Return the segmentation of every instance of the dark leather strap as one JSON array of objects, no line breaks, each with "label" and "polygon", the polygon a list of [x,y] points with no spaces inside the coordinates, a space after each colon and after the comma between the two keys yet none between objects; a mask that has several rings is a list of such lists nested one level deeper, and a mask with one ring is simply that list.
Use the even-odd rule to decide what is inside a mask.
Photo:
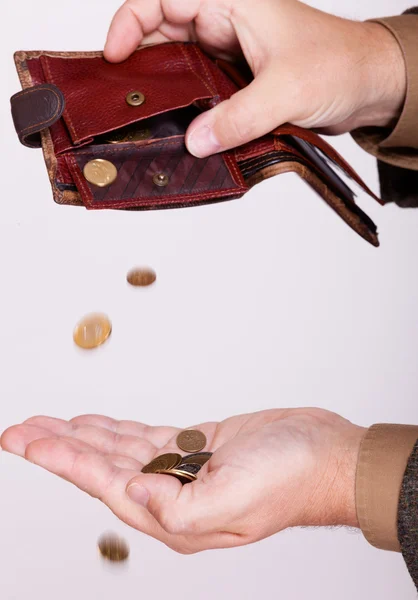
[{"label": "dark leather strap", "polygon": [[41,139],[40,132],[44,129],[49,127],[60,118],[64,110],[65,102],[63,94],[56,85],[46,84],[43,84],[28,88],[12,96],[11,101],[11,105],[12,115],[16,131],[22,144],[31,147],[41,147]]}]

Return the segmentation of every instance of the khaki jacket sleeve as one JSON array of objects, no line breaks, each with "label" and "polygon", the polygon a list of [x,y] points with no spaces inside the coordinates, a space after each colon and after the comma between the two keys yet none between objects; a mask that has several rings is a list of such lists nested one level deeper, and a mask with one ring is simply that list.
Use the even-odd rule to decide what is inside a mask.
[{"label": "khaki jacket sleeve", "polygon": [[400,16],[373,20],[373,22],[379,23],[388,29],[398,41],[404,55],[407,74],[407,92],[406,99],[401,116],[393,130],[378,128],[363,128],[352,133],[355,140],[362,148],[382,161],[401,168],[418,171],[418,9],[412,9],[411,13]]},{"label": "khaki jacket sleeve", "polygon": [[358,521],[365,537],[374,546],[381,549],[400,552],[401,548],[398,538],[398,507],[403,478],[409,459],[418,438],[418,426],[380,424],[372,426],[367,432],[362,442],[359,455],[356,478],[356,504]]}]

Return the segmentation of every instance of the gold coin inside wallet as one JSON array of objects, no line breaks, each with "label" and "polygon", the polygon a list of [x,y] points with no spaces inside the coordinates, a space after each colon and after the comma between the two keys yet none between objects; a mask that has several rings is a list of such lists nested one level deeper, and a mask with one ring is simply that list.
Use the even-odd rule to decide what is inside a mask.
[{"label": "gold coin inside wallet", "polygon": [[107,316],[102,314],[91,314],[84,317],[76,326],[73,333],[73,338],[76,345],[84,349],[92,349],[97,347],[104,343],[110,336],[112,329],[111,323]]},{"label": "gold coin inside wallet", "polygon": [[105,159],[97,158],[86,163],[83,170],[84,178],[90,183],[99,187],[105,187],[110,185],[117,179],[117,169],[113,163]]},{"label": "gold coin inside wallet", "polygon": [[112,144],[134,142],[141,141],[149,139],[152,135],[150,129],[144,126],[130,125],[105,134],[105,141]]}]

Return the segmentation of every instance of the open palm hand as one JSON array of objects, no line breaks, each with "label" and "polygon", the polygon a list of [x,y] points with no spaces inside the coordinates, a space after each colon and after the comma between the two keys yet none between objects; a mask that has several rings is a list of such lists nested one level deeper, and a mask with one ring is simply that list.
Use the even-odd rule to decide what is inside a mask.
[{"label": "open palm hand", "polygon": [[125,523],[160,540],[179,552],[190,553],[211,548],[230,547],[253,542],[294,525],[345,524],[356,525],[354,502],[354,478],[358,449],[364,431],[335,414],[317,409],[297,409],[293,410],[272,410],[234,417],[219,423],[206,423],[194,427],[205,433],[208,442],[205,450],[213,452],[213,456],[200,472],[197,481],[183,486],[171,476],[141,473],[142,467],[158,455],[168,452],[178,452],[176,438],[180,430],[172,427],[152,427],[132,421],[117,421],[104,416],[90,415],[80,416],[68,421],[46,417],[34,417],[5,431],[0,439],[3,450],[19,455],[67,480],[104,503]]}]

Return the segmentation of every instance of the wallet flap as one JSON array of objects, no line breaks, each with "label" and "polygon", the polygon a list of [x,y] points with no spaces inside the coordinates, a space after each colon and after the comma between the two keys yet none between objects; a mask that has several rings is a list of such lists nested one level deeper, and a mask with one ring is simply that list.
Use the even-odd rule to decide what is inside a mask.
[{"label": "wallet flap", "polygon": [[95,137],[162,113],[186,107],[197,101],[213,98],[216,94],[209,81],[204,79],[191,59],[196,60],[189,45],[174,43],[144,47],[135,52],[124,63],[114,64],[107,61],[102,57],[62,57],[45,54],[41,56],[40,60],[46,80],[60,89],[65,97],[65,108],[63,116],[73,144],[78,145],[89,141]]},{"label": "wallet flap", "polygon": [[52,125],[60,119],[64,110],[65,102],[63,95],[60,90],[56,86],[49,84],[41,84],[22,91],[11,97],[11,108],[12,116],[15,128],[21,143],[29,147],[41,147],[41,142],[40,131],[44,130]]}]

